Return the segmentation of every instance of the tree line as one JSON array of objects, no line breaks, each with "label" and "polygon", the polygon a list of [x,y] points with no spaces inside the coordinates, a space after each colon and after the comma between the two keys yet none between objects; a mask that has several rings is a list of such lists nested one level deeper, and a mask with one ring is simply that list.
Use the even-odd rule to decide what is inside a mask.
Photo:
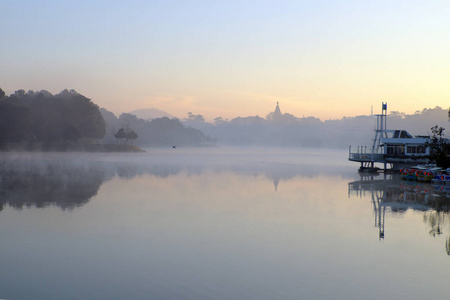
[{"label": "tree line", "polygon": [[105,123],[98,106],[89,99],[73,90],[69,90],[65,89],[55,96],[44,90],[38,92],[19,90],[7,97],[5,92],[0,89],[0,143],[34,143],[51,144],[64,142],[68,143],[85,142],[91,142],[99,139],[104,136],[106,129]]},{"label": "tree line", "polygon": [[118,118],[111,112],[102,108],[101,112],[105,120],[107,128],[107,132],[102,142],[111,143],[119,139],[123,142],[130,142],[135,140],[136,145],[144,147],[197,146],[209,146],[214,144],[214,140],[205,134],[200,130],[184,126],[181,121],[175,118],[171,119],[167,117],[146,120],[139,118],[135,115],[127,113],[122,113]]},{"label": "tree line", "polygon": [[139,119],[134,115],[124,113],[117,118],[114,114],[105,109],[101,109],[89,99],[75,91],[66,89],[55,95],[45,90],[37,91],[29,91],[19,90],[8,96],[0,88],[0,147],[6,148],[17,144],[26,145],[25,149],[41,149],[37,147],[28,145],[42,145],[50,149],[73,149],[69,145],[92,144],[96,143],[107,144],[129,144],[133,143],[139,146],[194,146],[211,145],[213,141],[200,130],[186,127],[177,119],[170,119],[166,117],[152,120]]},{"label": "tree line", "polygon": [[[280,114],[276,119],[272,111],[265,117],[256,116],[238,117],[228,120],[221,117],[215,118],[213,122],[207,122],[203,116],[191,113],[183,120],[183,124],[200,130],[217,141],[221,145],[243,145],[289,147],[318,147],[347,149],[351,146],[371,145],[377,120],[376,115],[364,115],[352,117],[344,117],[340,119],[321,120],[312,116],[297,117],[288,113]],[[432,135],[431,128],[436,125],[449,129],[448,111],[440,107],[436,107],[409,114],[393,111],[388,115],[387,122],[388,129],[399,129],[406,130],[413,135]]]}]

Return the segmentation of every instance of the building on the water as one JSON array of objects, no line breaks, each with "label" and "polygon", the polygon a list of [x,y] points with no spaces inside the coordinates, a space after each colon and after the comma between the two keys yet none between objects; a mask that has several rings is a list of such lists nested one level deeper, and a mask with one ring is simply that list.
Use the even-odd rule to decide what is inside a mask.
[{"label": "building on the water", "polygon": [[382,164],[384,171],[389,170],[398,170],[403,166],[426,163],[430,154],[430,148],[426,145],[431,136],[413,136],[405,130],[387,130],[387,103],[382,103],[382,113],[377,116],[377,126],[375,130],[375,135],[372,146],[368,148],[361,146],[355,148],[349,147],[349,160],[361,163],[359,171],[377,171],[381,168],[376,167],[376,163]]}]

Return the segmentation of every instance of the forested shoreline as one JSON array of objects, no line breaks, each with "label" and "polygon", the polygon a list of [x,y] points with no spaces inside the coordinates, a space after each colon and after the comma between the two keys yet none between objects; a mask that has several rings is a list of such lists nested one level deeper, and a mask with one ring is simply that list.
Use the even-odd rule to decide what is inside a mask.
[{"label": "forested shoreline", "polygon": [[[0,88],[0,150],[5,151],[19,150],[24,151],[78,151],[101,152],[127,152],[144,151],[139,147],[198,147],[219,145],[242,146],[253,146],[346,148],[351,145],[370,145],[376,123],[376,115],[345,117],[339,120],[321,120],[312,116],[299,118],[287,113],[282,113],[277,103],[275,111],[270,113],[264,118],[258,116],[238,117],[231,120],[226,120],[220,117],[216,118],[213,123],[206,122],[203,116],[189,113],[187,118],[182,120],[175,118],[162,117],[151,119],[142,119],[131,113],[122,113],[118,117],[106,109],[98,106],[90,99],[75,91],[66,89],[55,95],[43,90],[38,92],[19,90],[8,96]],[[411,115],[393,111],[388,116],[388,129],[406,129],[412,134],[429,135],[430,128],[436,125],[448,128],[447,111],[439,107],[424,109]]]},{"label": "forested shoreline", "polygon": [[90,99],[75,91],[66,89],[55,95],[45,90],[37,91],[29,91],[19,90],[8,96],[0,88],[0,150],[5,151],[77,151],[100,152],[136,152],[143,151],[139,146],[203,146],[212,144],[212,140],[197,129],[187,128],[177,119],[162,118],[149,121],[138,119],[134,115],[123,114],[118,118],[113,114],[105,109],[101,109]]},{"label": "forested shoreline", "polygon": [[45,91],[38,92],[19,90],[7,97],[3,91],[0,92],[0,141],[2,148],[8,150],[15,148],[26,150],[64,150],[72,145],[93,144],[105,134],[105,123],[99,111],[99,107],[89,99],[73,90],[66,89],[55,95]]},{"label": "forested shoreline", "polygon": [[[230,120],[226,120],[220,117],[214,119],[214,122],[207,122],[202,115],[191,114],[183,121],[183,125],[198,129],[215,139],[219,145],[242,146],[266,146],[305,148],[338,148],[345,149],[351,146],[371,145],[377,122],[377,115],[363,115],[352,117],[342,117],[341,119],[325,120],[324,121],[312,116],[297,117],[288,113],[281,113],[282,107],[274,110],[264,118],[259,116],[237,117]],[[450,132],[450,124],[447,110],[437,106],[433,108],[426,108],[411,115],[396,111],[391,111],[387,118],[387,128],[406,130],[411,134],[427,136],[431,134],[431,128],[436,125],[447,129],[446,133]]]}]

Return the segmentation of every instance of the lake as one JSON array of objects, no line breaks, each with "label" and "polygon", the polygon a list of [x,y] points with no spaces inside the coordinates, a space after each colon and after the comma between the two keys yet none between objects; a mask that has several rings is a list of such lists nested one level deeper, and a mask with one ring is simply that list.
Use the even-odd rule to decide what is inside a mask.
[{"label": "lake", "polygon": [[359,165],[347,161],[348,152],[344,150],[259,148],[218,148],[204,149],[151,149],[141,154],[28,154],[2,153],[0,160],[0,243],[0,299],[319,299],[446,299],[449,294],[450,257],[449,192],[443,187],[402,181],[394,175],[361,176],[356,172]]}]

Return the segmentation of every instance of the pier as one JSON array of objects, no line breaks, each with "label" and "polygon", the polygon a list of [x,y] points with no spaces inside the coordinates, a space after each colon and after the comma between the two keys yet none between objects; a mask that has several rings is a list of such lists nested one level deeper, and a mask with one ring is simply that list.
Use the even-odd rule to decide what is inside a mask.
[{"label": "pier", "polygon": [[[382,113],[377,115],[377,125],[373,142],[372,147],[363,146],[359,146],[355,148],[349,147],[349,160],[360,163],[359,171],[370,172],[376,172],[380,171],[389,172],[394,172],[404,167],[419,164],[428,163],[428,157],[431,151],[427,145],[429,137],[425,136],[413,136],[404,130],[387,130],[387,103],[382,102]],[[382,168],[376,167],[376,164],[382,164]]]},{"label": "pier", "polygon": [[387,171],[387,162],[384,156],[382,149],[375,150],[374,148],[367,150],[368,147],[358,146],[356,151],[352,152],[351,146],[349,146],[349,161],[360,162],[361,165],[359,171],[370,171],[375,172],[382,169],[376,167],[374,163],[379,163],[383,164],[383,171]]}]

